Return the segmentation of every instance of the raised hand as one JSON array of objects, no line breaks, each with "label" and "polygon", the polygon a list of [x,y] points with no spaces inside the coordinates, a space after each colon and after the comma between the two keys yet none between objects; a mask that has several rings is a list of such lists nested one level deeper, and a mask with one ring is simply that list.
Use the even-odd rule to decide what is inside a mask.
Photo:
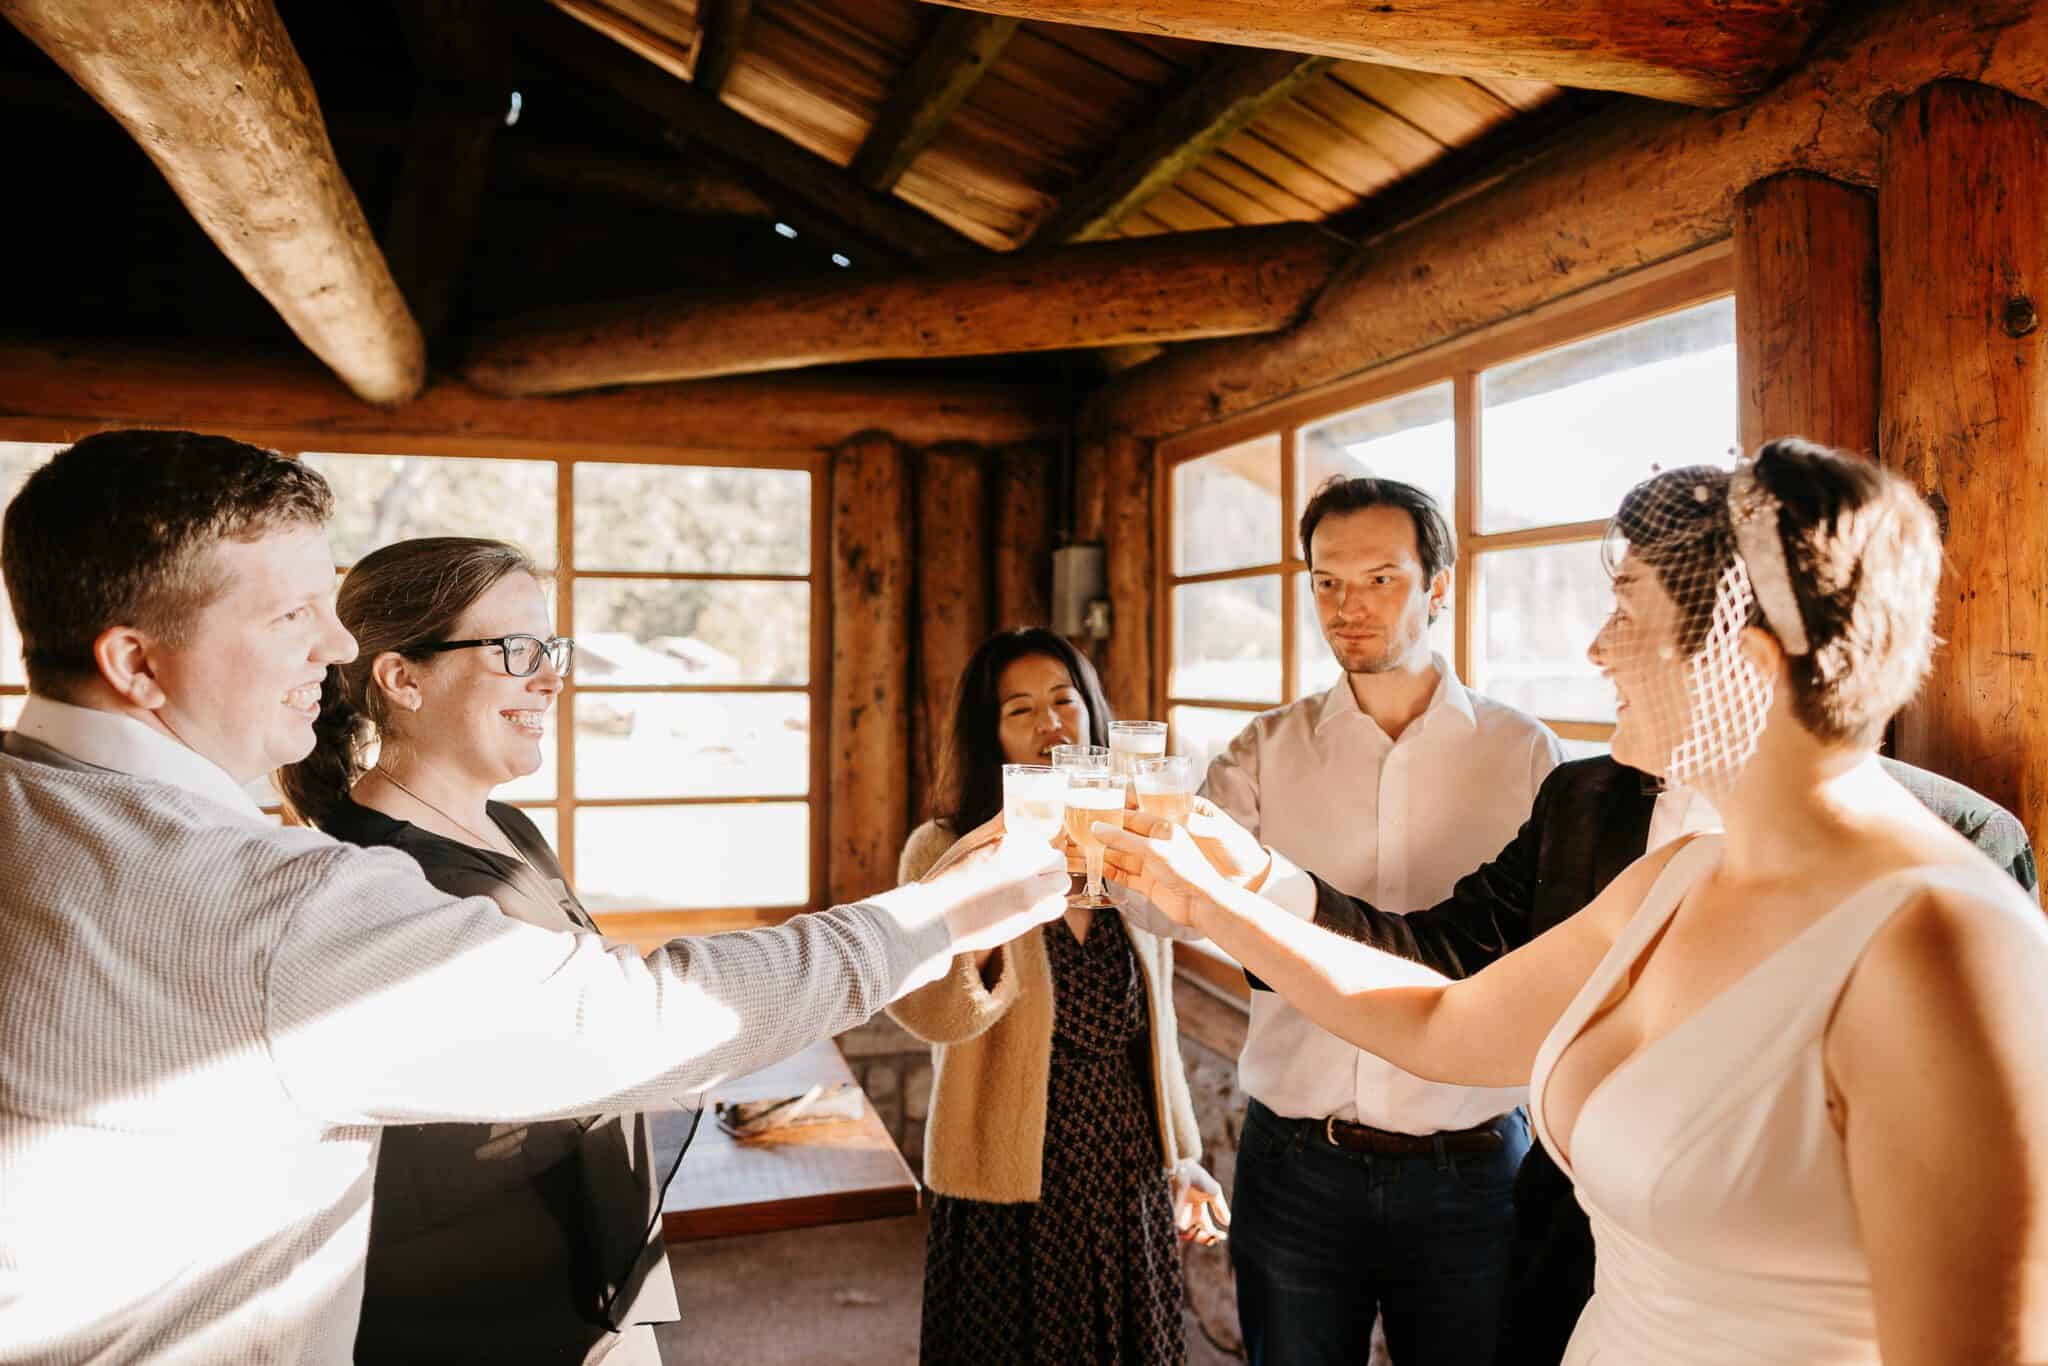
[{"label": "raised hand", "polygon": [[1189,831],[1166,820],[1136,811],[1125,811],[1123,828],[1099,821],[1094,828],[1105,844],[1104,876],[1141,894],[1172,922],[1190,927],[1203,904],[1211,904],[1229,880],[1211,862]]},{"label": "raised hand", "polygon": [[962,840],[921,884],[930,905],[945,919],[954,952],[974,952],[996,947],[1064,913],[1068,883],[1063,856],[1047,842],[1002,837],[1000,825],[994,822]]},{"label": "raised hand", "polygon": [[1221,876],[1241,887],[1262,876],[1270,862],[1269,853],[1255,836],[1207,798],[1196,797],[1188,823],[1188,832],[1209,863]]}]

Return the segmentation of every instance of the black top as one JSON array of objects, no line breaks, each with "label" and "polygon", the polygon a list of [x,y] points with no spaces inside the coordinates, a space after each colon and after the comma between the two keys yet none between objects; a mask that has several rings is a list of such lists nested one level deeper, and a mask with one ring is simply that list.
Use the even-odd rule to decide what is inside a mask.
[{"label": "black top", "polygon": [[[674,1317],[660,1233],[647,1236],[660,1202],[647,1122],[640,1115],[624,1114],[545,1122],[392,1126],[385,1128],[376,1170],[364,1300],[355,1356],[357,1363],[574,1363],[596,1360],[613,1345],[612,1326]],[[323,824],[329,834],[357,845],[394,847],[412,857],[432,884],[454,896],[490,896],[508,916],[559,932],[597,932],[537,827],[517,808],[490,802],[487,813],[525,860],[454,841],[349,801]]]}]

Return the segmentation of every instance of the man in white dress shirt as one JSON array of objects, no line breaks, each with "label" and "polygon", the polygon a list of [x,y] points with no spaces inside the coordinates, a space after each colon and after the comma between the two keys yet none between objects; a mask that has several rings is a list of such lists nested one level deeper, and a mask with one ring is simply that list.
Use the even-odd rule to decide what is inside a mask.
[{"label": "man in white dress shirt", "polygon": [[244,786],[310,750],[326,665],[353,657],[355,643],[335,618],[328,487],[310,468],[239,442],[181,432],[114,432],[80,441],[35,473],[7,509],[0,548],[33,694],[0,751],[0,1278],[0,1363],[342,1366],[352,1357],[381,1124],[545,1119],[691,1103],[706,1088],[852,1026],[910,986],[935,978],[964,945],[994,944],[1064,911],[1065,870],[1049,849],[969,859],[959,872],[765,931],[673,942],[650,955],[518,922],[485,898],[455,899],[433,889],[410,857],[268,822]]},{"label": "man in white dress shirt", "polygon": [[[1239,1073],[1250,1100],[1237,1160],[1231,1245],[1243,1332],[1251,1362],[1296,1365],[1363,1361],[1377,1313],[1399,1366],[1487,1366],[1493,1349],[1513,1230],[1513,1177],[1530,1140],[1518,1090],[1477,1090],[1425,1082],[1325,1032],[1269,991],[1256,991]],[[1302,513],[1301,538],[1321,627],[1345,675],[1329,691],[1258,716],[1210,766],[1202,792],[1269,847],[1344,891],[1387,907],[1424,907],[1444,898],[1457,877],[1501,848],[1527,816],[1537,787],[1563,756],[1555,737],[1535,719],[1465,689],[1426,637],[1448,594],[1456,544],[1441,512],[1423,491],[1395,481],[1363,478],[1327,482]]]}]

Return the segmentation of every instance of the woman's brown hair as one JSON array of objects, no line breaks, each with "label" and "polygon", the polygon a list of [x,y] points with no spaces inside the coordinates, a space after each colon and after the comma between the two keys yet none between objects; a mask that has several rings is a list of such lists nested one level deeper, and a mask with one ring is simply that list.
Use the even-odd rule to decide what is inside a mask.
[{"label": "woman's brown hair", "polygon": [[402,654],[444,639],[469,607],[509,574],[540,575],[526,553],[506,542],[468,537],[433,537],[404,540],[369,553],[346,575],[337,598],[337,616],[357,640],[358,652],[349,664],[330,666],[324,681],[314,748],[305,759],[277,771],[277,783],[291,819],[319,827],[340,807],[364,771],[363,756],[371,744],[388,734],[391,718],[388,702],[372,676],[376,659],[387,652]]}]

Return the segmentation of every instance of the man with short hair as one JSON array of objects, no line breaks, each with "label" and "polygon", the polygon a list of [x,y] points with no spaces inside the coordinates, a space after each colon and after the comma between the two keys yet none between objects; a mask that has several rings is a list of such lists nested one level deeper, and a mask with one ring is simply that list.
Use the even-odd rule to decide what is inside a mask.
[{"label": "man with short hair", "polygon": [[1065,871],[1050,849],[973,856],[933,881],[747,934],[678,940],[650,955],[520,923],[483,898],[455,900],[430,887],[411,858],[268,822],[243,786],[310,750],[324,670],[356,647],[334,616],[328,487],[308,466],[236,441],[181,432],[114,432],[80,441],[31,476],[4,515],[0,559],[21,631],[32,694],[0,754],[0,1362],[347,1363],[356,1333],[379,1125],[435,1121],[515,1121],[667,1106],[858,1023],[908,987],[936,977],[957,950],[996,944],[1063,911]]},{"label": "man with short hair", "polygon": [[[1383,1315],[1390,1351],[1402,1366],[1484,1366],[1490,1357],[1512,1232],[1511,1184],[1530,1136],[1519,1106],[1524,1092],[1441,1086],[1405,1073],[1322,1030],[1275,995],[1255,992],[1240,1081],[1251,1097],[1237,1160],[1231,1245],[1245,1342],[1253,1363],[1352,1363],[1365,1358],[1375,1315]],[[1441,512],[1423,491],[1397,481],[1363,478],[1327,482],[1302,512],[1300,535],[1321,628],[1345,675],[1329,691],[1258,716],[1210,766],[1203,793],[1268,846],[1344,891],[1395,906],[1427,905],[1447,894],[1459,873],[1500,846],[1525,819],[1538,786],[1562,756],[1557,740],[1538,720],[1465,689],[1426,637],[1448,594],[1456,544]]]}]

